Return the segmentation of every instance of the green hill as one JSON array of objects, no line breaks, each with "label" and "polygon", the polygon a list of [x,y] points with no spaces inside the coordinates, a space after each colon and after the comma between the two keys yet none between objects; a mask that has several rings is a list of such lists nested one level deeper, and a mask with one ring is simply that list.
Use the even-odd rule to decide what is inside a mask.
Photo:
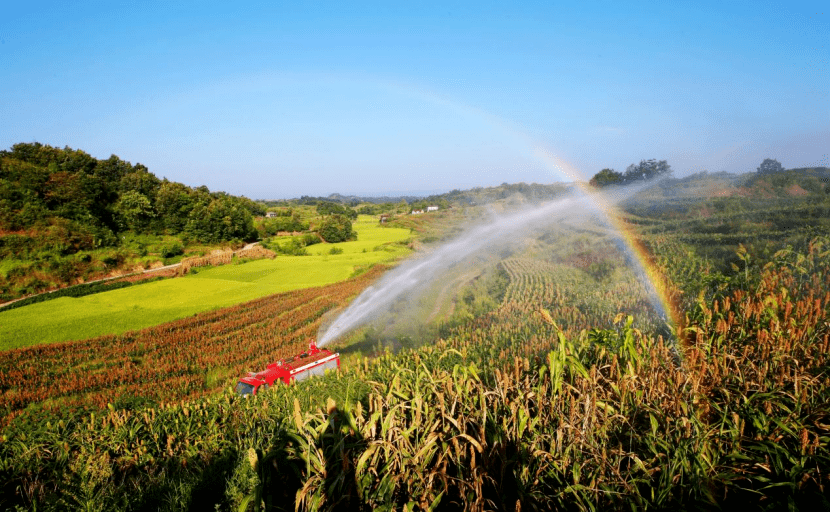
[{"label": "green hill", "polygon": [[[265,214],[264,206],[244,197],[235,197],[222,192],[211,192],[204,186],[195,188],[155,177],[145,166],[124,161],[114,155],[105,160],[99,160],[82,151],[67,147],[61,149],[38,143],[20,143],[0,152],[0,264],[0,301],[102,275],[129,264],[141,264],[140,258],[147,255],[146,246],[155,244],[160,258],[183,253],[182,244],[215,244],[235,240],[255,240],[257,236],[252,216]],[[130,244],[142,237],[151,237],[137,247]]]}]

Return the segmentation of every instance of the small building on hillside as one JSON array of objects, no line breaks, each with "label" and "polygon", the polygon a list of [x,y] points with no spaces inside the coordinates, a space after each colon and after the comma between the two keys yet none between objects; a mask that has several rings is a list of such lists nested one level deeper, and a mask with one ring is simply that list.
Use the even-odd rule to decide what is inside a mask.
[{"label": "small building on hillside", "polygon": [[277,212],[272,211],[268,211],[266,214],[266,218],[276,218],[277,216]]},{"label": "small building on hillside", "polygon": [[434,211],[438,211],[439,209],[439,207],[437,206],[428,206],[427,209],[428,212]]}]

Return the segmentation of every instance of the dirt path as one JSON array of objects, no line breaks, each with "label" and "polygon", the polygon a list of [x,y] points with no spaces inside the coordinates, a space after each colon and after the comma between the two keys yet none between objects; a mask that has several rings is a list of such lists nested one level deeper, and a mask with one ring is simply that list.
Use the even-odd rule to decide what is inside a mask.
[{"label": "dirt path", "polygon": [[128,280],[137,276],[142,276],[148,274],[166,271],[178,268],[182,263],[177,263],[169,265],[141,271],[96,279],[77,284],[51,290],[40,293],[22,297],[6,302],[0,304],[0,309],[6,306],[22,300],[41,295],[49,294],[77,286],[104,282],[122,279]]},{"label": "dirt path", "polygon": [[[48,294],[76,286],[103,282],[121,279],[130,280],[141,280],[139,279],[130,279],[139,276],[144,276],[155,273],[166,272],[177,269],[181,266],[181,262],[159,267],[153,268],[140,271],[97,279],[78,284],[52,290],[15,299],[4,303],[0,303],[0,310],[6,306],[22,300],[41,295]],[[250,249],[259,244],[259,242],[254,242],[246,245],[234,253]],[[168,277],[173,277],[174,273]]]}]

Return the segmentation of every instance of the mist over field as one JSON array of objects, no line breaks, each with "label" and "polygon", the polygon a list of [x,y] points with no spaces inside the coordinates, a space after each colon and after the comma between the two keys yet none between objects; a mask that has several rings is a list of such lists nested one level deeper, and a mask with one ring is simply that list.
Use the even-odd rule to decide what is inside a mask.
[{"label": "mist over field", "polygon": [[574,187],[560,198],[538,204],[520,203],[502,210],[488,209],[482,216],[457,229],[461,231],[449,240],[427,247],[424,252],[406,260],[354,299],[347,308],[325,324],[318,334],[318,345],[322,346],[363,325],[375,323],[377,329],[390,335],[415,336],[421,327],[432,320],[436,313],[427,314],[428,309],[440,309],[441,303],[425,310],[423,303],[445,299],[448,293],[454,294],[467,283],[482,276],[486,270],[494,268],[500,261],[514,254],[522,254],[544,233],[549,232],[549,244],[568,243],[575,232],[588,232],[597,237],[610,237],[627,256],[626,262],[644,287],[652,305],[663,318],[667,317],[655,290],[640,262],[610,220],[610,209],[656,183],[657,179],[603,191]]}]

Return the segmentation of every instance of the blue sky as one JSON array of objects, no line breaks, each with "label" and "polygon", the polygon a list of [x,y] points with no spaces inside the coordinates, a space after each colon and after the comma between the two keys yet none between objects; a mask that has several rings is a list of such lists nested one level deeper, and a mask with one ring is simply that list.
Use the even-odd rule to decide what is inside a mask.
[{"label": "blue sky", "polygon": [[1,9],[0,29],[0,149],[23,141],[83,149],[97,158],[118,157],[145,164],[159,177],[261,199],[307,195],[436,192],[519,181],[545,183],[586,179],[606,166],[623,172],[629,164],[651,158],[668,160],[678,177],[701,171],[753,172],[765,157],[776,158],[786,167],[829,165],[829,4],[825,2],[545,2],[385,2],[163,2],[60,2],[12,4]]}]

